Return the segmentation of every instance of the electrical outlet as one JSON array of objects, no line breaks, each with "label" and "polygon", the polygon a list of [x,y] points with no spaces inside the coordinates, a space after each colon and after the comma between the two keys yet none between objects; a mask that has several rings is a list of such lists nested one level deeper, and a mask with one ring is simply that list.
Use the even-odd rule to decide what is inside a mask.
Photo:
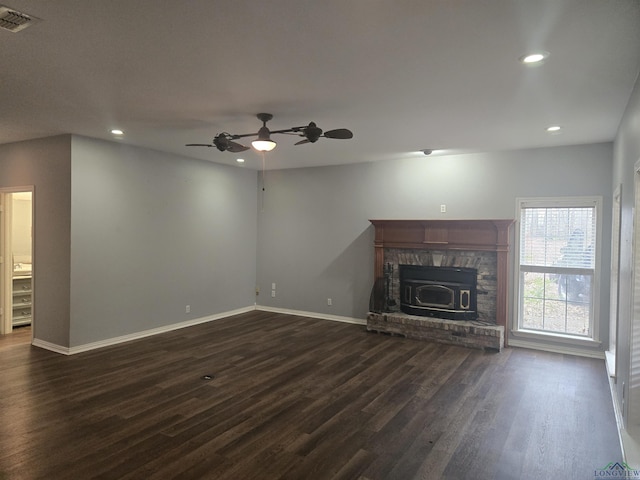
[{"label": "electrical outlet", "polygon": [[446,206],[445,204],[441,204],[440,207],[440,212],[442,213],[446,213]]},{"label": "electrical outlet", "polygon": [[327,298],[327,304],[328,306],[332,306],[332,300],[331,298]]},{"label": "electrical outlet", "polygon": [[274,290],[272,290],[271,295],[271,297],[276,297],[276,291]]},{"label": "electrical outlet", "polygon": [[272,283],[272,290],[276,290],[276,283]]},{"label": "electrical outlet", "polygon": [[255,292],[256,296],[258,296],[260,292],[260,288],[258,287],[256,287]]},{"label": "electrical outlet", "polygon": [[190,305],[186,305],[185,309],[185,313],[190,313]]}]

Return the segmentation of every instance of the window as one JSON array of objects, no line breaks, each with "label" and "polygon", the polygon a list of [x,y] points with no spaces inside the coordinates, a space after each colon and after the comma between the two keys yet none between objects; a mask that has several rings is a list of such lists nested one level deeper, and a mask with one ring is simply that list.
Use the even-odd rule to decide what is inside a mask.
[{"label": "window", "polygon": [[520,224],[519,234],[518,297],[519,310],[517,330],[597,340],[595,310],[597,275],[597,255],[599,239],[599,222],[600,200],[596,198],[573,198],[569,199],[520,199],[518,203]]}]

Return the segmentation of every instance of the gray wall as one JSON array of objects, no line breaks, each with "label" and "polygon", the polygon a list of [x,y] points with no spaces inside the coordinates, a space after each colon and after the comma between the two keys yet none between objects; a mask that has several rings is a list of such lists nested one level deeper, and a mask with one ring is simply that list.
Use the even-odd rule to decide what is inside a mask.
[{"label": "gray wall", "polygon": [[34,338],[60,346],[69,346],[70,264],[70,238],[71,220],[70,216],[71,166],[71,140],[69,135],[60,136],[9,144],[0,145],[0,187],[18,187],[33,186],[35,215],[33,219],[34,233],[34,301],[33,308],[38,320],[34,325]]},{"label": "gray wall", "polygon": [[[72,146],[71,243],[71,347],[246,307],[255,303],[256,255],[256,172],[119,144],[74,136]],[[191,313],[185,313],[185,305],[190,305]]]},{"label": "gray wall", "polygon": [[[258,215],[258,282],[261,292],[257,304],[265,306],[366,319],[370,291],[373,281],[373,230],[368,219],[460,219],[515,218],[516,197],[565,196],[603,196],[603,211],[601,337],[606,347],[608,336],[608,297],[610,250],[612,143],[590,145],[450,156],[416,156],[402,160],[345,166],[284,170],[266,173],[264,201]],[[270,294],[272,281],[277,286],[275,299]],[[446,204],[448,213],[440,214],[440,204]],[[330,296],[334,306],[326,305]]]},{"label": "gray wall", "polygon": [[[629,340],[631,336],[633,319],[632,310],[632,279],[633,251],[632,247],[633,233],[634,177],[634,165],[640,158],[640,82],[637,82],[620,125],[614,146],[613,189],[622,184],[621,195],[621,234],[620,257],[619,297],[618,312],[617,372],[616,393],[619,405],[623,405],[623,385],[629,386],[630,382],[631,353]],[[625,422],[636,438],[640,438],[640,426],[637,421],[632,425],[628,425],[628,418],[631,414],[636,418],[640,418],[640,404],[634,401],[631,406],[628,401],[623,413]],[[626,392],[626,398],[637,398],[630,392]]]},{"label": "gray wall", "polygon": [[[266,171],[264,198],[254,172],[88,138],[66,136],[0,146],[0,178],[3,186],[36,185],[36,243],[36,338],[63,346],[76,346],[248,306],[254,302],[254,285],[260,287],[259,305],[365,319],[373,277],[373,230],[368,219],[399,218],[514,218],[516,196],[603,195],[605,227],[611,224],[612,144],[604,144],[442,157],[421,156],[394,161],[332,167]],[[602,246],[603,274],[601,312],[601,340],[607,344],[609,233],[606,229]],[[272,281],[277,285],[275,299],[270,296]],[[447,213],[440,214],[440,204],[447,204]],[[191,305],[191,314],[184,313],[186,304]]]}]

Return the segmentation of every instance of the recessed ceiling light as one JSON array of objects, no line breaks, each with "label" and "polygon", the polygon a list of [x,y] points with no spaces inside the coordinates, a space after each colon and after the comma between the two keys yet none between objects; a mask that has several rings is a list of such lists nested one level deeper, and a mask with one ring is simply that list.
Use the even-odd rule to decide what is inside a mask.
[{"label": "recessed ceiling light", "polygon": [[243,163],[246,161],[242,158],[238,158],[236,161],[239,163]]},{"label": "recessed ceiling light", "polygon": [[118,129],[112,129],[111,132],[114,135],[122,135],[125,133],[122,130]]},{"label": "recessed ceiling light", "polygon": [[532,65],[539,64],[549,57],[549,53],[540,51],[541,52],[536,52],[528,54],[523,56],[519,59],[523,64]]},{"label": "recessed ceiling light", "polygon": [[555,134],[560,133],[562,129],[561,126],[557,125],[553,125],[546,128],[546,131],[549,133]]}]

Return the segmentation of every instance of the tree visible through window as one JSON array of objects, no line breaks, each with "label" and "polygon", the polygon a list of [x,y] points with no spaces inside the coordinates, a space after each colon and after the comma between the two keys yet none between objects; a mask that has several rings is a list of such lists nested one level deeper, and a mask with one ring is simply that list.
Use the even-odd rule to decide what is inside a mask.
[{"label": "tree visible through window", "polygon": [[523,202],[520,207],[520,259],[519,266],[520,288],[519,329],[588,337],[593,338],[594,322],[593,292],[594,288],[596,240],[596,207],[592,201],[590,206],[540,206]]}]

